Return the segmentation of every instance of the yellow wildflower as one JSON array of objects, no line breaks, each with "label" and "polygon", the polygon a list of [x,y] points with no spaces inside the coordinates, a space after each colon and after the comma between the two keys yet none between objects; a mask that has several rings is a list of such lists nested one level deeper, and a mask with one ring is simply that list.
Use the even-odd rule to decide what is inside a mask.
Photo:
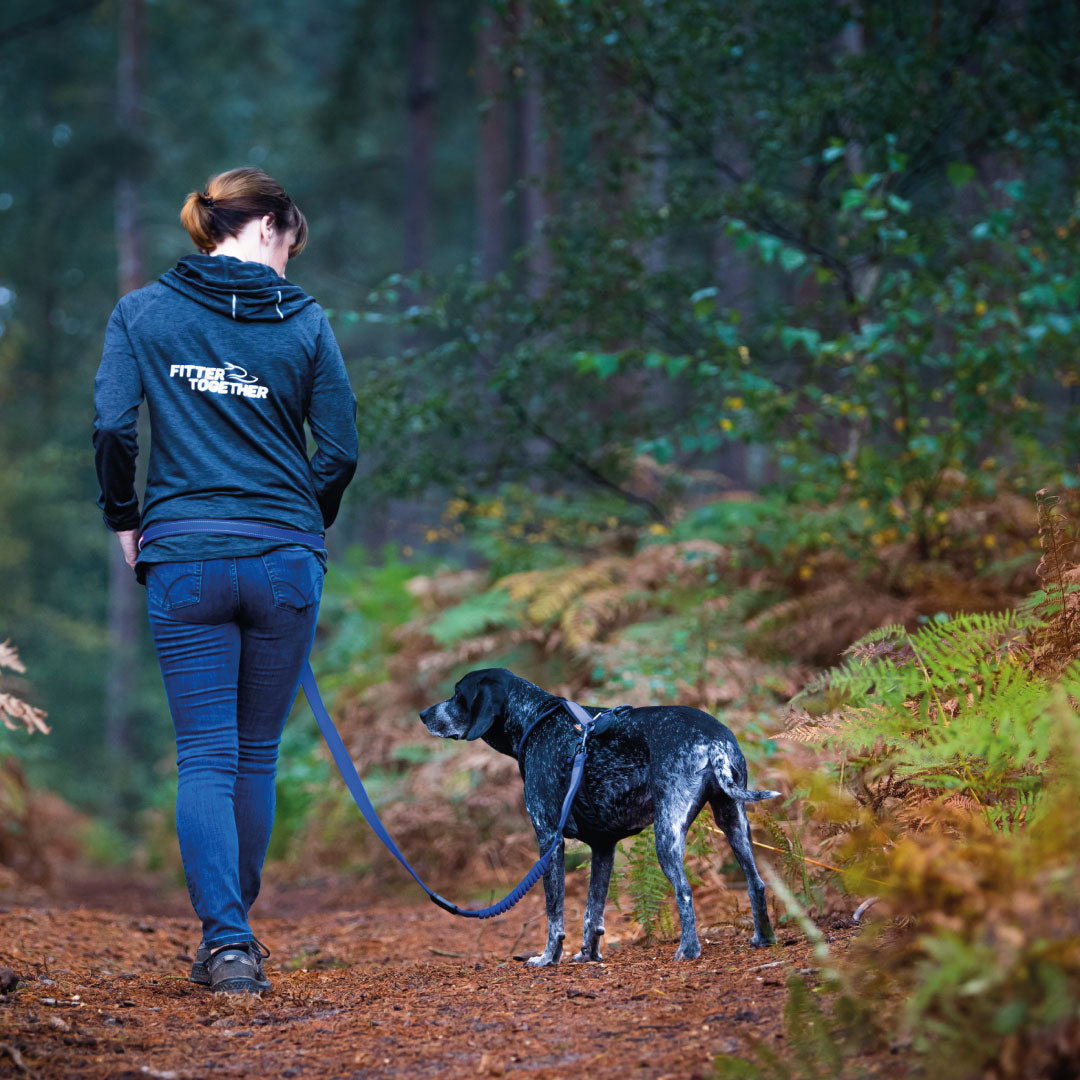
[{"label": "yellow wildflower", "polygon": [[978,300],[974,306],[975,314],[979,316],[985,315],[987,311],[987,304],[982,300]]},{"label": "yellow wildflower", "polygon": [[723,431],[728,432],[733,430],[734,424],[729,418],[724,417],[719,421],[719,425]]}]

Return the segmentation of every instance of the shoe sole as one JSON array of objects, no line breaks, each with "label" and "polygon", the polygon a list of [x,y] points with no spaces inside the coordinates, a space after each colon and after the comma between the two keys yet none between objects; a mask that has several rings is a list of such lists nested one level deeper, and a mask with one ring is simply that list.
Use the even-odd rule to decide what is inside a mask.
[{"label": "shoe sole", "polygon": [[245,993],[256,995],[263,993],[269,987],[265,987],[254,979],[239,977],[223,980],[212,987],[214,993]]},{"label": "shoe sole", "polygon": [[[212,986],[208,965],[197,963],[193,967],[188,980],[197,985]],[[253,981],[258,985],[260,992],[267,992],[271,990],[271,984],[268,979],[263,981],[255,980],[246,980]]]}]

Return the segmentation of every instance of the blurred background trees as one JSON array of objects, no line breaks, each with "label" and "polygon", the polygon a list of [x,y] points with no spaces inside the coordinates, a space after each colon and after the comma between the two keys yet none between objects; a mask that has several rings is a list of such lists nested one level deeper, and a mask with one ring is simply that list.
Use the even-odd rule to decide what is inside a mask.
[{"label": "blurred background trees", "polygon": [[[185,194],[225,167],[259,165],[280,179],[309,215],[312,242],[288,273],[330,309],[357,390],[364,461],[330,540],[334,560],[359,543],[376,559],[386,544],[418,572],[442,561],[504,573],[559,565],[605,536],[628,551],[629,537],[672,531],[709,492],[760,491],[814,528],[781,541],[797,585],[837,545],[864,562],[895,543],[926,564],[964,548],[966,572],[979,575],[1002,554],[991,531],[974,526],[976,553],[955,528],[957,509],[1002,491],[1075,483],[1076,301],[1077,10],[1033,0],[803,5],[792,0],[745,3],[549,0],[374,3],[181,5],[168,0],[102,0],[46,9],[10,4],[0,28],[0,392],[2,624],[16,635],[56,729],[47,742],[14,742],[31,776],[128,829],[169,771],[172,736],[141,612],[142,597],[110,563],[112,539],[100,524],[89,440],[92,383],[107,315],[118,294],[156,277],[190,247],[176,217]],[[827,524],[811,514],[844,506]]]}]

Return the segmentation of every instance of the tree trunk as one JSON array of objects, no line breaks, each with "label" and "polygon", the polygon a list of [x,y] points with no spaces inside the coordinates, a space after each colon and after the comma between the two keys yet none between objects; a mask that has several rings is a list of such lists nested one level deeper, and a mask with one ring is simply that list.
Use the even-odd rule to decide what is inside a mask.
[{"label": "tree trunk", "polygon": [[[522,164],[524,175],[524,213],[523,230],[525,243],[530,246],[526,266],[528,294],[533,297],[542,296],[550,284],[553,268],[552,253],[545,234],[545,223],[556,211],[556,201],[553,185],[558,153],[554,133],[544,130],[543,73],[534,58],[526,56],[524,63],[525,71],[521,121],[522,141]],[[528,3],[521,5],[521,26],[527,32],[531,15]]]},{"label": "tree trunk", "polygon": [[477,244],[481,276],[485,281],[502,270],[506,239],[504,199],[508,181],[506,102],[506,81],[502,53],[506,37],[501,15],[489,9],[482,14],[477,43],[477,87],[480,106],[480,135],[477,159],[476,194],[477,226]]},{"label": "tree trunk", "polygon": [[[119,760],[127,747],[132,716],[136,705],[138,637],[138,583],[124,560],[118,544],[113,540],[109,552],[108,607],[108,656],[105,683],[104,723],[104,743],[109,760]],[[143,0],[121,0],[117,96],[117,120],[119,129],[131,137],[137,137],[140,124],[139,101]],[[115,180],[115,222],[118,257],[118,287],[120,296],[144,284],[137,205],[138,185],[136,177],[123,167]]]},{"label": "tree trunk", "polygon": [[408,154],[406,166],[405,247],[405,267],[407,271],[422,269],[427,266],[431,196],[431,154],[433,130],[435,91],[433,64],[434,17],[432,0],[414,0],[412,30],[409,51],[409,77],[407,95],[408,125]]}]

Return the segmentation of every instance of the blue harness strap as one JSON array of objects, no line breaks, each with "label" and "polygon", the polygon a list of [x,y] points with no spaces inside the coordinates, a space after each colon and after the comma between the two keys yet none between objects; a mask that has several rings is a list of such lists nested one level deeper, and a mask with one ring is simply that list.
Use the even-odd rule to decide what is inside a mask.
[{"label": "blue harness strap", "polygon": [[[304,668],[300,682],[334,761],[361,814],[378,837],[432,901],[443,909],[458,916],[483,919],[506,913],[521,900],[544,874],[561,844],[574,799],[581,787],[588,739],[594,728],[594,718],[576,702],[560,699],[531,723],[519,743],[519,750],[537,721],[564,706],[581,726],[582,737],[572,765],[569,787],[564,800],[554,842],[513,890],[502,899],[482,909],[460,908],[428,887],[408,862],[381,821],[358,774],[346,747],[323,701],[309,661]],[[187,519],[162,522],[148,527],[140,537],[139,546],[161,537],[193,533],[235,535],[300,544],[320,551],[325,550],[322,536],[246,521],[214,519]]]}]

